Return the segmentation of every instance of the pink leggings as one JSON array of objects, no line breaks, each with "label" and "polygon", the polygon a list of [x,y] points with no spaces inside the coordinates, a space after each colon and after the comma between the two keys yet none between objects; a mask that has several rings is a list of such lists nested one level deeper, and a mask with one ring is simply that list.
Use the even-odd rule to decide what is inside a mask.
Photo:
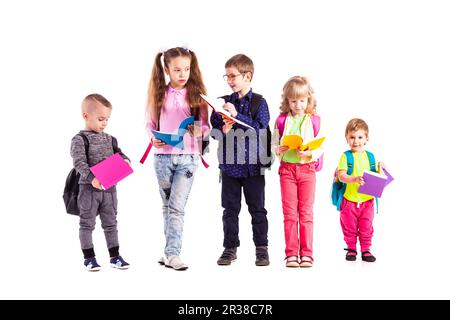
[{"label": "pink leggings", "polygon": [[348,249],[356,250],[357,238],[359,237],[361,252],[368,251],[370,250],[373,233],[373,224],[372,226],[374,215],[374,199],[360,203],[351,202],[344,198],[343,198],[341,206],[340,219],[345,241]]}]

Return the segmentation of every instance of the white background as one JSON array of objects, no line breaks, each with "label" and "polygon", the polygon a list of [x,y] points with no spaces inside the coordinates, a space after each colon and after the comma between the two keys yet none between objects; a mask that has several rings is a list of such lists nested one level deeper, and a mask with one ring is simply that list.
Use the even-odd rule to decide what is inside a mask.
[{"label": "white background", "polygon": [[[257,1],[229,1],[211,4],[195,1],[44,1],[4,1],[0,5],[0,95],[1,125],[0,272],[0,299],[94,298],[99,299],[370,299],[449,299],[449,271],[448,158],[448,76],[450,71],[448,37],[450,22],[444,1]],[[188,43],[197,54],[206,85],[212,96],[231,92],[222,79],[224,62],[234,54],[245,53],[253,59],[255,66],[254,91],[264,95],[269,104],[272,127],[278,111],[282,86],[293,75],[307,75],[315,89],[326,141],[325,167],[318,175],[315,210],[314,267],[306,270],[285,268],[283,222],[276,164],[266,177],[266,194],[269,224],[270,267],[255,267],[250,218],[244,202],[240,217],[240,245],[237,261],[231,267],[218,267],[215,262],[222,250],[223,236],[215,140],[207,157],[210,169],[199,167],[186,210],[182,258],[191,267],[185,272],[177,272],[159,266],[156,262],[163,252],[164,243],[161,204],[151,156],[145,165],[137,163],[148,142],[144,127],[144,110],[147,88],[154,57],[161,46],[173,47]],[[114,108],[107,132],[116,136],[122,149],[133,161],[135,173],[119,185],[119,234],[122,255],[133,265],[127,272],[108,268],[108,256],[99,220],[94,238],[98,261],[105,268],[96,274],[83,271],[78,238],[78,219],[65,213],[61,197],[66,176],[72,165],[69,150],[71,137],[84,126],[79,112],[82,98],[92,92],[101,93],[111,101]],[[347,147],[344,136],[345,125],[351,117],[361,117],[369,123],[370,132],[369,150],[386,163],[395,180],[385,191],[374,223],[375,231],[372,251],[378,259],[376,263],[346,262],[339,215],[329,201],[331,179],[340,155]]]}]

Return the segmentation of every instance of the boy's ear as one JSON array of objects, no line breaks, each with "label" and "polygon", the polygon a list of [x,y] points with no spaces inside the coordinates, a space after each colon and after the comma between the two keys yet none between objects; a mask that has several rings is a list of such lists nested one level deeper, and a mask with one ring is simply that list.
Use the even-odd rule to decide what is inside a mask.
[{"label": "boy's ear", "polygon": [[84,120],[87,120],[88,116],[88,113],[87,112],[83,112],[82,115]]},{"label": "boy's ear", "polygon": [[252,79],[252,75],[253,77],[252,72],[246,72],[244,77],[250,82]]}]

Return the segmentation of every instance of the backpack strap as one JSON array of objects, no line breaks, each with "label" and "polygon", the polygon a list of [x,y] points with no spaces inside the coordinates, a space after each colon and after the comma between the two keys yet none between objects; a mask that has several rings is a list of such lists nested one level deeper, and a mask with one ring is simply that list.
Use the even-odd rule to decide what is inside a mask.
[{"label": "backpack strap", "polygon": [[376,163],[375,158],[373,154],[374,153],[372,153],[368,151],[366,151],[366,153],[368,157],[371,171],[373,172],[377,172],[376,167]]},{"label": "backpack strap", "polygon": [[[318,133],[319,135],[321,120],[320,116],[316,115],[312,115],[311,118],[313,129],[314,137],[317,137]],[[324,152],[322,154],[317,160],[315,169],[316,171],[320,171],[322,169],[323,165]]]},{"label": "backpack strap", "polygon": [[[352,153],[351,150],[348,150],[343,153],[346,155],[347,163],[347,175],[351,175],[353,171],[354,163],[354,158]],[[343,197],[344,196],[347,184],[345,183],[343,183],[344,188],[342,192],[342,196],[338,198],[336,206],[337,207],[339,211],[340,210]]]},{"label": "backpack strap", "polygon": [[225,102],[226,103],[230,101],[229,98],[230,100],[230,95],[226,95],[222,96],[219,96],[218,99],[223,99]]},{"label": "backpack strap", "polygon": [[276,125],[279,131],[279,134],[281,138],[283,135],[285,124],[287,117],[288,113],[282,113],[277,117],[276,121]]},{"label": "backpack strap", "polygon": [[144,164],[145,161],[148,156],[148,155],[150,152],[153,145],[151,141],[150,141],[146,149],[146,150],[140,160],[140,163],[143,164]]},{"label": "backpack strap", "polygon": [[256,116],[262,99],[262,95],[252,92],[252,98],[250,110],[251,116],[254,120]]},{"label": "backpack strap", "polygon": [[[266,165],[262,165],[262,166],[270,169],[271,164],[273,164],[274,160],[274,158],[270,148],[271,148],[271,142],[272,134],[270,130],[270,125],[268,124],[266,128],[260,128],[264,130],[267,130],[266,133],[260,136],[263,140],[265,137],[265,141],[261,141],[260,143],[266,143],[266,155],[270,158],[270,162]],[[252,118],[256,120],[256,118],[263,96],[259,94],[252,92],[252,98],[250,108],[250,113]]]},{"label": "backpack strap", "polygon": [[312,122],[314,134],[314,136],[315,138],[318,134],[320,129],[320,120],[321,120],[320,116],[314,115],[313,114],[311,118]]},{"label": "backpack strap", "polygon": [[[288,113],[281,113],[277,118],[276,120],[276,124],[279,131],[280,136],[282,136],[284,131],[285,124],[287,117]],[[320,116],[314,115],[311,118],[313,127],[314,135],[315,138],[318,134],[320,129]]]},{"label": "backpack strap", "polygon": [[116,138],[112,136],[110,137],[112,137],[112,141],[113,151],[114,153],[119,152],[120,152],[119,148],[118,147],[118,143]]},{"label": "backpack strap", "polygon": [[[366,150],[366,153],[368,157],[370,166],[370,170],[373,172],[377,172],[376,167],[376,161],[374,156],[373,153],[370,152]],[[378,197],[375,197],[376,207],[377,207],[376,212],[377,214],[378,212]]]},{"label": "backpack strap", "polygon": [[84,133],[81,132],[77,134],[80,136],[81,136],[84,142],[85,152],[87,161],[89,164],[89,141],[87,137]]},{"label": "backpack strap", "polygon": [[349,175],[349,176],[353,173],[354,159],[353,155],[351,151],[352,150],[348,150],[344,152],[346,153],[345,154],[347,159],[347,175]]}]

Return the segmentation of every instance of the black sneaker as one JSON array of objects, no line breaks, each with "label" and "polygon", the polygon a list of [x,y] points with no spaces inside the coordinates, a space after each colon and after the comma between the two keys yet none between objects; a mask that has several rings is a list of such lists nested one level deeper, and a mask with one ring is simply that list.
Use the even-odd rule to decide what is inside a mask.
[{"label": "black sneaker", "polygon": [[366,251],[362,252],[362,260],[366,262],[375,262],[376,260],[375,256],[374,256],[369,252],[371,251]]},{"label": "black sneaker", "polygon": [[220,265],[229,265],[234,261],[237,259],[237,253],[236,255],[237,249],[236,247],[233,248],[225,248],[222,254],[218,260],[217,259],[217,264]]},{"label": "black sneaker", "polygon": [[257,246],[256,249],[256,258],[255,265],[258,266],[265,266],[269,265],[269,258],[267,246]]}]

